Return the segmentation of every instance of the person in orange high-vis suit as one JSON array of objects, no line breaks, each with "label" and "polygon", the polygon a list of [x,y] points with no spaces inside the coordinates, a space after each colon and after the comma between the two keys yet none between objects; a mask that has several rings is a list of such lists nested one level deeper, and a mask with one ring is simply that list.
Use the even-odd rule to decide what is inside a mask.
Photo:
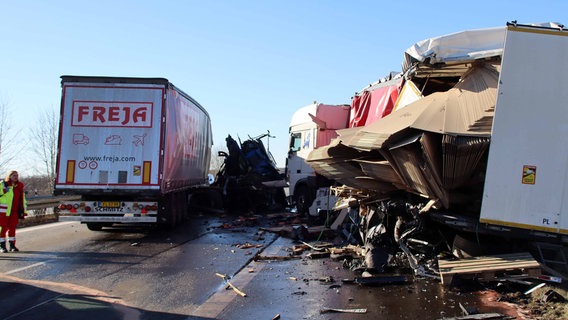
[{"label": "person in orange high-vis suit", "polygon": [[9,251],[16,252],[20,250],[16,247],[16,228],[20,218],[24,218],[27,213],[27,204],[24,189],[24,184],[19,181],[19,176],[17,171],[11,169],[3,181],[1,181],[0,192],[0,252],[2,253],[7,252],[6,243],[6,234],[8,237],[9,244],[10,246]]}]

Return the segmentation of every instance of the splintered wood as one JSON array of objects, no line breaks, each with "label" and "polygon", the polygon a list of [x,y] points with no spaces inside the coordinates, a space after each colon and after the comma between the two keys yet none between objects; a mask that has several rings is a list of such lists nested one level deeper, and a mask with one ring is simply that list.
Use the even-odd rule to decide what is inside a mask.
[{"label": "splintered wood", "polygon": [[455,260],[453,261],[441,259],[438,262],[441,281],[443,285],[451,285],[453,280],[454,276],[465,277],[478,277],[482,280],[487,281],[495,280],[497,273],[516,272],[525,272],[532,277],[538,277],[541,272],[539,263],[532,257],[530,253],[515,253],[511,254],[478,257],[467,259]]},{"label": "splintered wood", "polygon": [[223,274],[217,273],[214,274],[217,276],[222,278],[227,281],[226,282],[229,288],[230,287],[235,292],[241,296],[244,297],[248,296],[243,292],[236,287],[227,280],[227,276]]}]

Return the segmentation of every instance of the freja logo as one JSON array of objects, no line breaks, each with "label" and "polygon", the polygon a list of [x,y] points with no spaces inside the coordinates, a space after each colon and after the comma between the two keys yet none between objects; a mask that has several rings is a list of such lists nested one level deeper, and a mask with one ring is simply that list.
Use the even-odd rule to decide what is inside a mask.
[{"label": "freja logo", "polygon": [[73,120],[72,125],[77,126],[94,126],[111,127],[115,126],[140,127],[151,127],[151,115],[152,103],[134,103],[112,102],[81,102],[77,101],[73,103]]}]

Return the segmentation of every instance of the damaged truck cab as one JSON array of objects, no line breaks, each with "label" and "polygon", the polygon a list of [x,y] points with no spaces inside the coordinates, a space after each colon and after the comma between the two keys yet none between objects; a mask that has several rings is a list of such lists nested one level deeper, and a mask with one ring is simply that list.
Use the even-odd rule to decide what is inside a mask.
[{"label": "damaged truck cab", "polygon": [[289,129],[289,149],[286,161],[285,175],[289,186],[289,193],[299,213],[314,216],[318,216],[318,210],[330,210],[336,202],[329,199],[329,188],[334,182],[315,172],[306,161],[309,154],[318,147],[328,145],[332,139],[337,137],[336,130],[348,127],[350,109],[348,105],[329,105],[316,102],[297,110],[293,115]]}]

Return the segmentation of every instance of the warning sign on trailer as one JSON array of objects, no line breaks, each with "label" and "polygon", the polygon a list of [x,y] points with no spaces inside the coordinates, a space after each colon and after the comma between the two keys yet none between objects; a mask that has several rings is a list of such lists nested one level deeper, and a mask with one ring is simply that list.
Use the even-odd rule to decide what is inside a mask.
[{"label": "warning sign on trailer", "polygon": [[535,184],[536,176],[536,166],[526,165],[523,166],[522,183],[525,184]]}]

